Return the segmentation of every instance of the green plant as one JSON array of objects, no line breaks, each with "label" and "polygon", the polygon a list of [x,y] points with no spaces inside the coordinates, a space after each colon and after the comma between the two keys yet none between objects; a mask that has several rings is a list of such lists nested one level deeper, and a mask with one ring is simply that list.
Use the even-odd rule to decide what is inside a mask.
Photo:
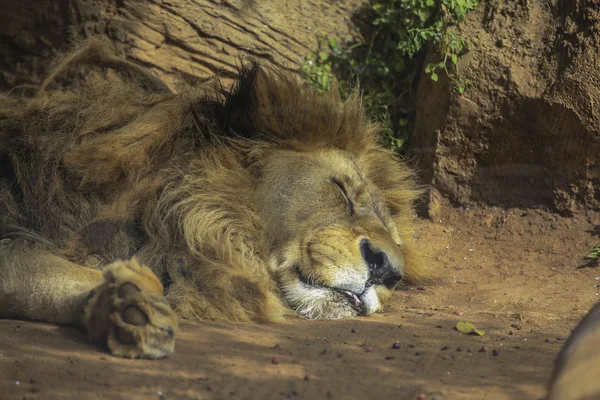
[{"label": "green plant", "polygon": [[477,5],[478,0],[371,0],[365,11],[369,21],[363,30],[365,40],[341,45],[332,38],[320,37],[318,49],[308,55],[302,69],[309,82],[322,91],[329,91],[335,78],[343,99],[359,82],[365,105],[370,116],[384,126],[383,137],[385,144],[396,151],[402,150],[414,122],[416,85],[422,69],[425,49],[430,42],[437,46],[438,61],[426,65],[425,70],[434,82],[438,80],[440,70],[445,73],[456,90],[462,94],[470,82],[458,76],[456,65],[460,56],[469,49],[467,43],[448,30],[451,25],[464,19],[468,12]]},{"label": "green plant", "polygon": [[583,264],[579,265],[577,268],[579,269],[589,267],[598,267],[600,260],[600,243],[597,243],[590,251],[590,252],[585,258],[584,256],[584,260]]}]

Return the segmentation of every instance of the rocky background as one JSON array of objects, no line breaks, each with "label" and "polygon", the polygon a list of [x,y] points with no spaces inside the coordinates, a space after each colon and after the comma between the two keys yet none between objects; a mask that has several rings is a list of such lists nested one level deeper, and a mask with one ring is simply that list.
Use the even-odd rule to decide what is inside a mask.
[{"label": "rocky background", "polygon": [[447,201],[458,206],[482,204],[510,207],[541,207],[567,214],[584,209],[598,209],[600,197],[598,186],[600,174],[599,155],[600,54],[599,49],[600,7],[598,3],[580,0],[542,1],[525,0],[510,2],[497,0],[483,2],[459,28],[462,36],[470,39],[474,48],[460,62],[460,72],[472,81],[472,85],[463,96],[452,95],[447,84],[437,84],[423,77],[419,89],[417,126],[412,135],[410,152],[422,170],[424,180],[433,185],[429,200],[429,212],[435,214],[440,203]]},{"label": "rocky background", "polygon": [[8,89],[16,85],[39,82],[48,67],[48,63],[60,50],[65,50],[71,41],[97,34],[104,34],[111,38],[119,50],[130,59],[148,67],[168,82],[184,77],[207,78],[217,74],[225,78],[233,78],[241,57],[252,57],[277,66],[299,71],[305,55],[317,47],[317,35],[324,34],[346,39],[350,37],[353,26],[347,21],[361,4],[361,0],[315,0],[311,1],[295,0],[272,1],[258,0],[114,0],[54,0],[41,2],[34,0],[0,0],[0,89]]},{"label": "rocky background", "polygon": [[[598,161],[600,117],[596,107],[600,99],[600,74],[598,32],[600,25],[600,4],[584,0],[512,1],[486,0],[456,30],[472,43],[472,49],[460,60],[459,71],[473,83],[463,96],[454,93],[443,79],[433,83],[425,73],[418,89],[417,121],[406,156],[420,169],[423,181],[432,187],[423,206],[424,213],[434,217],[444,203],[456,206],[491,205],[506,207],[539,207],[566,214],[600,207],[598,187],[600,168]],[[53,57],[73,40],[96,34],[107,34],[125,56],[150,68],[170,84],[181,78],[206,79],[216,74],[226,79],[235,78],[235,68],[241,57],[251,56],[280,67],[299,71],[306,54],[316,48],[318,34],[335,37],[343,41],[359,35],[355,22],[360,20],[362,0],[277,0],[146,0],[57,0],[41,2],[33,0],[0,0],[0,91],[40,82]]]}]

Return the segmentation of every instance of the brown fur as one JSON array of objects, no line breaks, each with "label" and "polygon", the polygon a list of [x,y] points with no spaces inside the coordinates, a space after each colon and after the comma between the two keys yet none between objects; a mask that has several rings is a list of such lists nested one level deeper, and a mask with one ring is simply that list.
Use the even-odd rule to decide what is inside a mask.
[{"label": "brown fur", "polygon": [[591,400],[600,398],[600,382],[598,378],[600,371],[600,304],[596,304],[572,333],[556,359],[553,374],[549,386],[548,400]]},{"label": "brown fur", "polygon": [[[64,58],[33,98],[0,96],[0,235],[0,314],[68,323],[78,322],[71,316],[94,287],[105,288],[97,269],[135,256],[161,279],[166,288],[166,297],[178,315],[184,317],[221,318],[234,321],[279,320],[286,310],[282,300],[301,274],[326,287],[345,273],[366,274],[359,242],[369,239],[377,251],[385,251],[409,281],[423,275],[412,236],[412,204],[419,193],[412,172],[378,143],[377,127],[368,122],[357,94],[342,104],[335,93],[320,95],[290,75],[251,64],[240,68],[240,81],[230,92],[212,87],[190,87],[175,95],[142,68],[117,57],[107,41],[95,37]],[[84,86],[67,90],[51,89],[53,80],[76,64],[118,69],[119,75],[103,69],[90,71]],[[340,317],[356,315],[340,294],[324,292],[334,300],[308,316]],[[107,307],[123,313],[117,285],[111,288]],[[73,290],[60,296],[60,280],[73,281]],[[375,287],[381,302],[392,293],[383,286]],[[349,216],[345,196],[350,196],[357,213]],[[138,286],[146,274],[123,279]],[[42,286],[45,294],[32,297],[30,291]],[[94,292],[92,302],[99,305],[103,296]],[[62,297],[72,306],[50,301]],[[138,272],[135,260],[127,268]],[[117,354],[130,355],[141,354],[116,350]],[[26,276],[30,284],[17,283]],[[125,271],[112,264],[112,271]],[[335,185],[348,191],[344,196]]]}]

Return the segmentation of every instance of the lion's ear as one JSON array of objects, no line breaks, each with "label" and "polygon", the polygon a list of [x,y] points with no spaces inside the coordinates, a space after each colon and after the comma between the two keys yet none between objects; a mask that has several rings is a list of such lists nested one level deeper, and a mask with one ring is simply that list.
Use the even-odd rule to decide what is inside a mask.
[{"label": "lion's ear", "polygon": [[264,70],[257,62],[250,62],[241,66],[238,80],[232,89],[226,96],[226,100],[224,106],[224,120],[226,129],[237,135],[249,138],[254,136],[256,128],[254,118],[258,110],[262,108],[259,103],[261,99],[257,95],[261,90],[261,81],[268,79]]},{"label": "lion's ear", "polygon": [[292,72],[260,65],[255,61],[241,66],[239,80],[226,97],[224,109],[224,116],[225,126],[233,133],[240,136],[250,138],[289,139],[296,138],[310,129],[311,124],[319,124],[322,128],[335,112],[319,105],[324,105],[324,100],[318,101],[316,92],[307,89]]}]

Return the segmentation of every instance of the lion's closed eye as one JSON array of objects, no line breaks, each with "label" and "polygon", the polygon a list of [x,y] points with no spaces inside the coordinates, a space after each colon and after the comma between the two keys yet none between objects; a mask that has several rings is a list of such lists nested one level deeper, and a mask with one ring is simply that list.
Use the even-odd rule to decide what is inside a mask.
[{"label": "lion's closed eye", "polygon": [[348,193],[345,186],[340,180],[335,178],[331,178],[331,183],[332,183],[340,190],[344,197],[347,203],[349,211],[349,214],[352,216],[355,212],[355,208],[354,203],[348,194]]}]

